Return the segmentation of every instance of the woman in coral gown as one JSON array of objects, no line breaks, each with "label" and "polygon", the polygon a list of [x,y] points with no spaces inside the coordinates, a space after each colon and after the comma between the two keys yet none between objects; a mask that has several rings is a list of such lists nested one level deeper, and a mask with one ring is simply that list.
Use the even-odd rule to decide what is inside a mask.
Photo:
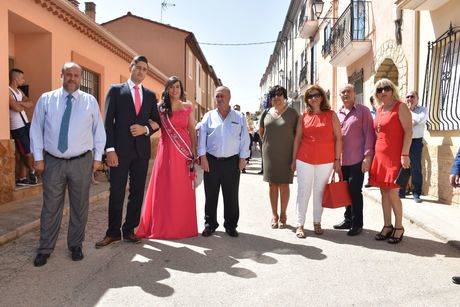
[{"label": "woman in coral gown", "polygon": [[163,102],[160,106],[161,130],[161,135],[150,181],[144,202],[140,223],[136,235],[143,238],[160,239],[178,239],[197,236],[198,232],[197,228],[196,205],[194,181],[194,165],[196,154],[196,137],[193,105],[185,100],[185,95],[182,83],[177,77],[171,77],[166,84],[162,97]]}]

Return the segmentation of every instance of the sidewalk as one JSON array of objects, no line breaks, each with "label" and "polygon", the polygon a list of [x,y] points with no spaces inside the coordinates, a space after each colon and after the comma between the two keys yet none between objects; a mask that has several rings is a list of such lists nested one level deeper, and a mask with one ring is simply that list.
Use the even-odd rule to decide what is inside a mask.
[{"label": "sidewalk", "polygon": [[[40,216],[42,205],[42,196],[41,194],[20,201],[16,201],[1,205],[0,208],[0,246],[18,238],[19,237],[29,232],[39,228],[40,222]],[[106,179],[104,182],[102,176],[98,178],[99,184],[92,184],[90,190],[90,205],[105,203],[109,195],[109,185]],[[64,210],[64,215],[67,215],[69,209],[67,192],[66,195]]]},{"label": "sidewalk", "polygon": [[[438,202],[435,198],[428,196],[422,196],[423,202],[418,204],[414,202],[412,196],[407,196],[403,200],[402,198],[404,218],[415,224],[438,238],[459,249],[460,249],[460,206],[456,205],[448,205]],[[375,188],[363,188],[363,193],[368,202],[380,206],[381,202],[381,197],[379,189]]]}]

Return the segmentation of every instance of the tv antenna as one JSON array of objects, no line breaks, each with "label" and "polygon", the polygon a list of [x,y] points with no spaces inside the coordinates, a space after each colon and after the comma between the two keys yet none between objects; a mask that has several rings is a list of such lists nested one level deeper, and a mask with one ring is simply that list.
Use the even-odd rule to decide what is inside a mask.
[{"label": "tv antenna", "polygon": [[160,21],[162,24],[163,13],[167,8],[175,6],[175,4],[173,3],[168,2],[167,0],[163,0],[161,3],[161,14]]}]

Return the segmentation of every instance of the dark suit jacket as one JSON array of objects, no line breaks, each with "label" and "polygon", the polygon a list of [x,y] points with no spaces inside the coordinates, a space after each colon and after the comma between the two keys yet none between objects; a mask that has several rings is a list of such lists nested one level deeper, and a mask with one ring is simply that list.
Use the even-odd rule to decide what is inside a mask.
[{"label": "dark suit jacket", "polygon": [[[136,115],[134,103],[128,83],[112,85],[107,94],[106,102],[105,126],[107,137],[106,148],[115,148],[117,155],[126,156],[136,150],[139,158],[145,158],[149,159],[151,154],[150,137],[154,132],[150,126],[148,121],[150,119],[156,122],[160,125],[160,119],[157,107],[157,100],[155,94],[151,91],[142,86],[143,96],[142,106],[138,115]],[[130,125],[137,124],[148,127],[149,131],[149,135],[144,135],[133,137],[130,131]]]}]

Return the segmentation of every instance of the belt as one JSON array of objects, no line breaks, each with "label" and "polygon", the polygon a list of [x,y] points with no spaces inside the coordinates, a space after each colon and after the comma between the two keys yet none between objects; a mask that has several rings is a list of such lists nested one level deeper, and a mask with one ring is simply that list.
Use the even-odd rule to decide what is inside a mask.
[{"label": "belt", "polygon": [[90,152],[92,151],[90,150],[87,151],[77,156],[72,157],[68,158],[65,158],[57,157],[53,155],[48,152],[45,151],[46,154],[56,159],[62,160],[66,160],[68,161],[78,159],[83,157]]},{"label": "belt", "polygon": [[238,155],[234,155],[229,157],[216,157],[208,153],[207,152],[207,157],[213,160],[222,161],[226,161],[234,159],[239,157]]}]

